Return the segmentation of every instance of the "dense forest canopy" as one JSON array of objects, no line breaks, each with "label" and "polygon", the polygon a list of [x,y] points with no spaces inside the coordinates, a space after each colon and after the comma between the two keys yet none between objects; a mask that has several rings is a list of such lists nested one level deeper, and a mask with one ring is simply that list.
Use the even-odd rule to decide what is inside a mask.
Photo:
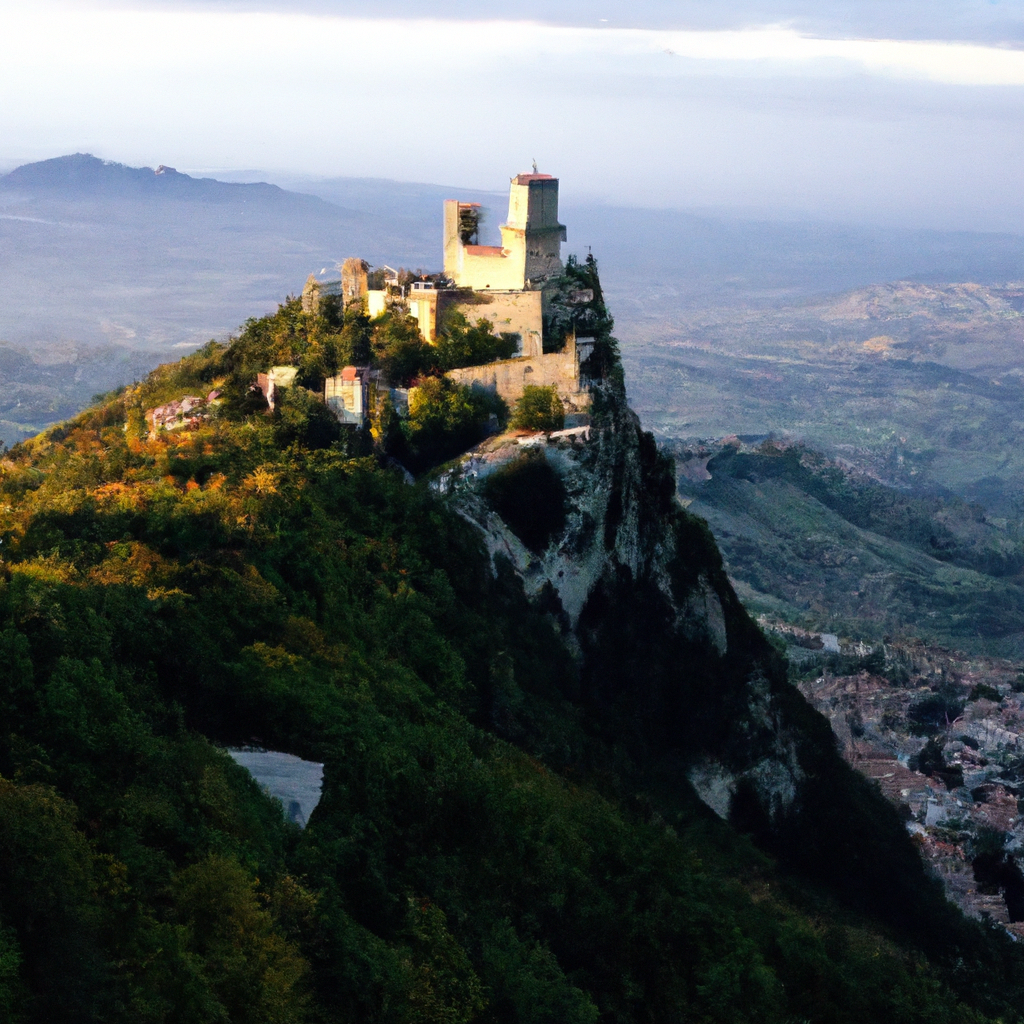
[{"label": "dense forest canopy", "polygon": [[[323,377],[370,356],[398,364],[419,348],[404,324],[308,315],[292,300],[226,345],[212,344],[7,453],[0,470],[0,1016],[13,1022],[447,1022],[616,1022],[971,1021],[1019,1019],[1024,965],[1008,940],[964,922],[909,868],[931,917],[901,930],[879,912],[864,913],[830,881],[718,819],[673,775],[580,701],[581,660],[542,601],[529,601],[508,563],[487,558],[477,533],[424,482],[409,487],[374,440],[332,423],[317,392]],[[323,799],[300,832],[222,747],[258,744],[325,763]],[[401,436],[425,468],[473,440],[455,394],[435,377],[434,417]],[[214,390],[223,397],[186,430],[150,432],[144,413],[163,402]],[[249,389],[256,372],[286,361],[300,372],[272,415]],[[694,559],[710,557],[702,525],[666,504]],[[509,487],[546,476],[526,464],[494,488],[498,503],[516,500]],[[875,798],[841,776],[834,799],[859,801],[878,815]],[[771,650],[750,623],[750,650],[770,661]],[[599,353],[615,371],[613,347]]]}]

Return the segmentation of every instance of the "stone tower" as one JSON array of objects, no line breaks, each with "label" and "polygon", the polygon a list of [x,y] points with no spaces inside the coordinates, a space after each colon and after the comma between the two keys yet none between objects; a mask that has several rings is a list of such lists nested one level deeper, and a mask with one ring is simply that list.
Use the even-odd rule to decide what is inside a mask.
[{"label": "stone tower", "polygon": [[508,219],[501,227],[502,244],[497,246],[476,245],[471,228],[476,216],[476,205],[449,200],[444,203],[444,246],[445,274],[459,287],[482,291],[513,291],[541,289],[550,278],[558,276],[562,270],[560,251],[561,242],[566,240],[566,227],[558,222],[558,179],[546,174],[519,174],[511,180]]},{"label": "stone tower", "polygon": [[563,269],[560,254],[561,243],[567,239],[566,227],[558,222],[558,179],[546,174],[519,174],[511,180],[508,219],[501,229],[504,248],[522,245],[525,250],[524,287],[540,287],[548,279],[560,275]]},{"label": "stone tower", "polygon": [[368,265],[364,260],[357,258],[347,258],[341,265],[341,290],[343,307],[347,308],[349,304],[366,296],[368,288],[368,281],[367,277]]}]

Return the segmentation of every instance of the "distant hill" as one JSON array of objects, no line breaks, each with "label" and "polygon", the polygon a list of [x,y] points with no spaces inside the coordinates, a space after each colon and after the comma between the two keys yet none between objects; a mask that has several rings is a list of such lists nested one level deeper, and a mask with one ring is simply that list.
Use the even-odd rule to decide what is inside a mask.
[{"label": "distant hill", "polygon": [[323,208],[323,201],[310,196],[296,195],[266,182],[240,183],[221,182],[211,178],[194,178],[171,167],[137,168],[114,162],[104,161],[90,154],[74,154],[20,166],[0,179],[0,189],[8,193],[21,191],[32,197],[47,195],[55,199],[71,200],[89,197],[107,197],[122,200],[133,198],[175,199],[180,201],[280,203],[297,208]]},{"label": "distant hill", "polygon": [[670,443],[680,468],[679,491],[691,511],[706,519],[723,551],[728,571],[747,607],[802,626],[877,642],[885,635],[938,643],[975,654],[985,653],[1020,659],[1024,651],[1024,508],[1011,518],[989,517],[983,508],[952,495],[895,489],[800,445],[736,438],[710,445]]},{"label": "distant hill", "polygon": [[906,281],[860,289],[838,296],[780,304],[678,310],[674,316],[631,324],[631,343],[622,347],[632,399],[647,425],[665,438],[720,437],[730,434],[767,434],[800,439],[899,487],[946,489],[981,503],[997,516],[1015,516],[1024,479],[1024,375],[1021,363],[1024,335],[1023,286],[937,285]]},{"label": "distant hill", "polygon": [[0,341],[34,348],[60,342],[119,344],[166,355],[176,346],[187,349],[231,330],[250,310],[273,310],[278,296],[299,290],[307,275],[353,254],[415,262],[421,254],[402,232],[375,215],[340,208],[317,197],[290,192],[268,183],[228,183],[181,174],[171,169],[133,168],[80,154],[22,166],[0,179],[0,244],[5,255],[0,264]]}]

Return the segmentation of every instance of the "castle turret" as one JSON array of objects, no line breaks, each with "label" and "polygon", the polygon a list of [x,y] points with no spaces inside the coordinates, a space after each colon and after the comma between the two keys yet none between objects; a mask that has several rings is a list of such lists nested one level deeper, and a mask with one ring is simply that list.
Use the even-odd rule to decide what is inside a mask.
[{"label": "castle turret", "polygon": [[444,243],[445,273],[457,286],[482,291],[512,291],[540,289],[548,279],[561,273],[560,245],[566,238],[566,228],[558,222],[558,179],[546,174],[519,174],[511,180],[508,219],[501,227],[502,246],[478,245],[479,205],[451,200],[445,202]]},{"label": "castle turret", "polygon": [[511,180],[508,220],[501,228],[504,247],[509,248],[522,244],[525,250],[524,287],[536,287],[542,285],[548,278],[557,276],[563,271],[559,248],[567,236],[566,227],[558,222],[558,179],[546,174],[519,174]]}]

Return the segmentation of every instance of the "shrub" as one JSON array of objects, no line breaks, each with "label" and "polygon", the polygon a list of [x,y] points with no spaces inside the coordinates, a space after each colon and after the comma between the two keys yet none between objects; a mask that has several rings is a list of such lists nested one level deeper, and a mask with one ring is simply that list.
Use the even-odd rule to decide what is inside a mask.
[{"label": "shrub", "polygon": [[274,418],[276,435],[283,448],[296,442],[313,449],[325,448],[340,439],[342,428],[325,404],[321,396],[301,387],[279,389]]},{"label": "shrub", "polygon": [[566,515],[566,492],[561,479],[540,451],[528,451],[490,475],[485,482],[484,492],[490,503],[512,530],[530,550],[539,553],[546,549],[552,538],[560,534],[565,527]]},{"label": "shrub", "polygon": [[954,692],[944,689],[928,695],[915,702],[909,707],[907,715],[911,731],[915,736],[927,735],[945,730],[963,713],[964,703]]},{"label": "shrub", "polygon": [[344,325],[339,336],[338,352],[340,365],[367,365],[371,358],[371,339],[373,331],[370,319],[360,305],[354,303],[345,314]]},{"label": "shrub", "polygon": [[[563,273],[552,288],[545,316],[545,350],[560,350],[568,334],[591,336],[608,342],[613,323],[605,305],[595,258],[590,254],[581,265],[573,254],[566,261]],[[592,295],[589,301],[580,301],[580,296],[588,292]]]},{"label": "shrub", "polygon": [[1003,698],[997,689],[987,684],[981,683],[977,683],[972,689],[969,696],[969,701],[988,700],[997,703],[1001,703]]},{"label": "shrub", "polygon": [[509,334],[493,335],[493,323],[485,319],[479,319],[472,327],[464,314],[452,308],[447,313],[436,344],[434,355],[438,368],[445,371],[460,367],[481,365],[501,359],[507,359],[513,356],[517,347],[515,336]]},{"label": "shrub", "polygon": [[394,386],[406,387],[428,369],[433,361],[432,347],[422,340],[416,320],[410,316],[395,312],[386,312],[374,320],[371,342],[373,359],[386,379]]},{"label": "shrub", "polygon": [[554,386],[543,386],[527,385],[522,396],[517,403],[510,424],[513,428],[549,431],[547,432],[563,429],[565,419],[564,406]]},{"label": "shrub", "polygon": [[458,384],[446,377],[433,377],[424,379],[410,397],[410,415],[403,425],[403,434],[407,445],[406,462],[414,472],[420,472],[449,459],[473,446],[485,435],[487,424],[492,414],[502,418],[503,404],[500,399]]}]

